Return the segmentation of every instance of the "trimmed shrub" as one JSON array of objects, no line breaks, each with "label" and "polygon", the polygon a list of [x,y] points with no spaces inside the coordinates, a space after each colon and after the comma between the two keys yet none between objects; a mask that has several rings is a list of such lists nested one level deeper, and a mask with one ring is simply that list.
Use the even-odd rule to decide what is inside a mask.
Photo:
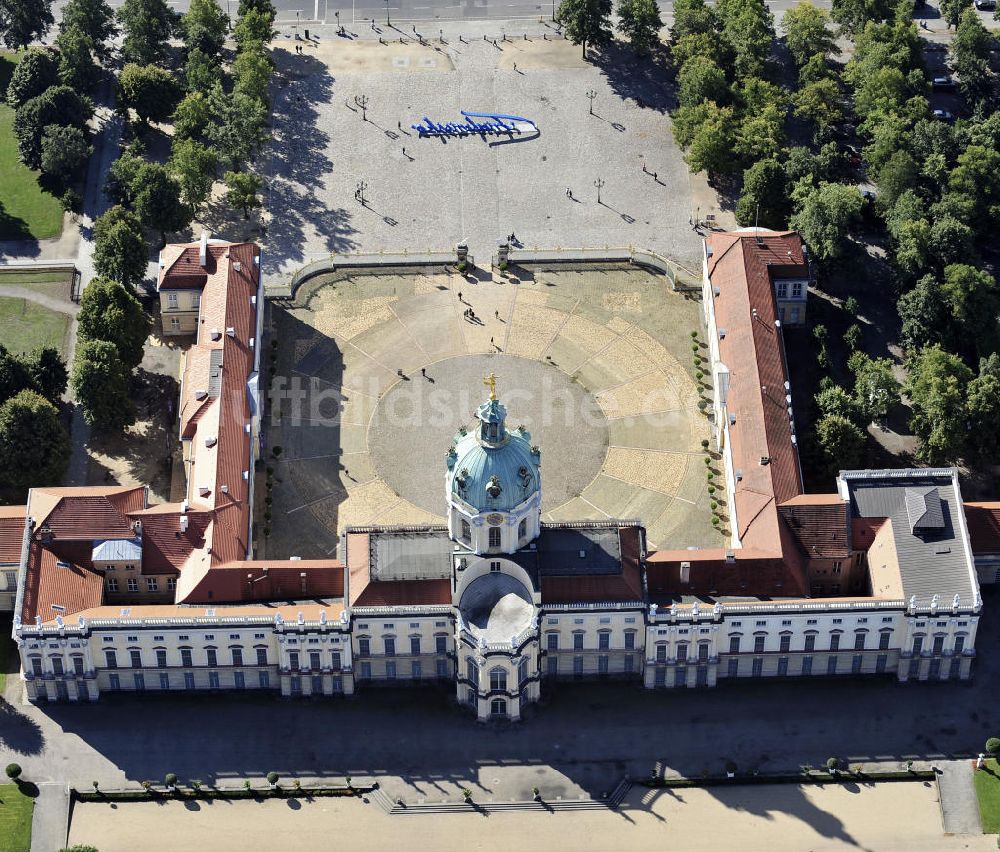
[{"label": "trimmed shrub", "polygon": [[6,774],[8,778],[14,781],[18,780],[22,773],[22,769],[18,763],[11,763],[6,766]]}]

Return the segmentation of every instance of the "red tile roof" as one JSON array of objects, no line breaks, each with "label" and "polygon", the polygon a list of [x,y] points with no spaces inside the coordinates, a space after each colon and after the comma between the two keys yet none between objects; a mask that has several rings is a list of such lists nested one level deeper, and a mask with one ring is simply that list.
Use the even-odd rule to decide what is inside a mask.
[{"label": "red tile roof", "polygon": [[[735,559],[727,561],[725,549],[706,549],[700,550],[657,551],[648,555],[646,561],[646,575],[649,599],[655,602],[663,603],[685,596],[763,596],[788,597],[807,596],[808,586],[800,567],[784,557],[780,551],[768,552],[741,550],[733,551]],[[689,562],[688,583],[681,582],[681,562]]]},{"label": "red tile roof", "polygon": [[27,506],[1,506],[0,511],[0,564],[20,564]]},{"label": "red tile roof", "polygon": [[729,369],[729,386],[726,401],[726,411],[737,419],[729,428],[733,465],[742,472],[742,479],[735,484],[738,534],[744,548],[776,551],[781,532],[777,506],[803,492],[799,464],[787,411],[785,383],[788,379],[774,293],[773,278],[809,275],[800,237],[791,232],[756,235],[744,232],[711,234],[705,241],[711,254],[707,261],[717,327],[727,333],[718,343],[720,359]]},{"label": "red tile roof", "polygon": [[377,582],[368,583],[356,596],[352,584],[351,593],[351,605],[356,607],[379,606],[432,605],[450,605],[452,601],[451,584],[448,579],[440,580],[424,580]]},{"label": "red tile roof", "polygon": [[622,561],[620,574],[586,575],[541,576],[541,601],[546,604],[579,602],[583,603],[643,601],[644,596],[640,557],[641,549],[641,532],[637,526],[619,527],[619,541]]},{"label": "red tile roof", "polygon": [[1000,554],[1000,502],[974,502],[964,504],[966,519],[972,551],[976,555],[989,555]]},{"label": "red tile roof", "polygon": [[342,598],[344,593],[344,578],[345,566],[337,560],[258,560],[254,561],[239,561],[214,565],[205,570],[188,591],[178,590],[177,603],[192,604],[206,604],[257,601],[281,601],[307,599]]},{"label": "red tile roof", "polygon": [[205,286],[209,276],[215,274],[219,256],[223,253],[224,247],[217,244],[209,245],[206,254],[206,264],[203,268],[200,263],[200,242],[191,244],[172,244],[164,247],[161,257],[162,266],[158,277],[157,290],[196,289]]},{"label": "red tile roof", "polygon": [[828,495],[800,495],[780,505],[778,510],[802,551],[808,557],[836,558],[849,556],[851,550],[849,505],[836,494]]},{"label": "red tile roof", "polygon": [[63,561],[52,551],[35,541],[30,546],[21,617],[25,623],[32,623],[38,614],[44,624],[58,616],[67,618],[89,608],[98,606],[102,603],[103,577],[99,574],[79,565]]},{"label": "red tile roof", "polygon": [[133,536],[132,524],[127,515],[146,507],[146,488],[142,486],[134,487],[93,487],[33,488],[29,496],[29,511],[35,523],[36,535],[40,533],[42,526],[46,524],[54,539],[71,539],[86,540],[128,538]]},{"label": "red tile roof", "polygon": [[[180,504],[161,504],[129,515],[130,519],[142,522],[142,574],[147,575],[161,575],[178,574],[193,552],[206,547],[206,534],[212,520],[212,513],[203,511],[189,511],[182,514]],[[183,514],[187,519],[187,531],[181,531],[181,518]]]}]

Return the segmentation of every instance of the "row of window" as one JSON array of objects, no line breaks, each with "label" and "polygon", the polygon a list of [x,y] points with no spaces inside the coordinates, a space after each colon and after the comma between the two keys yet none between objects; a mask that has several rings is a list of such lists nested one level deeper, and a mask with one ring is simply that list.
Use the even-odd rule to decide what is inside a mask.
[{"label": "row of window", "polygon": [[[800,650],[807,653],[816,650],[817,633],[807,633],[803,638],[803,646]],[[854,634],[854,650],[866,650],[868,632],[859,631]],[[779,636],[779,653],[786,653],[791,651],[792,634],[785,633]],[[883,630],[879,635],[878,650],[887,650],[890,646],[892,635],[891,630]],[[768,636],[755,634],[753,652],[758,654],[764,652]],[[729,653],[740,653],[742,646],[742,636],[729,636]],[[829,639],[829,651],[835,651],[840,650],[842,633],[838,632],[832,632]],[[681,656],[681,646],[678,646],[678,660]],[[699,646],[699,657],[702,653],[703,646]]]},{"label": "row of window", "polygon": [[[505,667],[497,666],[489,670],[490,691],[507,691],[508,685],[508,673]],[[479,667],[471,657],[466,657],[466,676],[469,681],[479,684]],[[518,663],[518,683],[520,688],[529,679],[529,663],[527,658],[521,658]]]},{"label": "row of window", "polygon": [[[139,578],[126,578],[126,591],[130,593],[139,593]],[[145,578],[147,592],[159,592],[158,579],[154,576]],[[109,592],[120,592],[120,586],[118,578],[114,577],[107,577],[107,588]],[[170,576],[167,580],[167,590],[173,592],[176,588],[176,578]]]},{"label": "row of window", "polygon": [[[488,548],[497,548],[501,547],[501,527],[497,526],[490,526],[488,529]],[[461,539],[467,543],[471,543],[472,539],[472,532],[470,522],[462,518],[461,522],[460,533]],[[519,524],[518,529],[518,541],[524,541],[527,537],[527,519],[522,519]]]},{"label": "row of window", "polygon": [[[611,650],[611,631],[603,631],[598,633],[598,641],[597,650]],[[550,651],[559,651],[560,634],[549,631],[546,635],[546,649]],[[585,650],[585,632],[574,632],[572,636],[572,650]],[[629,630],[624,633],[624,650],[634,650],[637,630]]]},{"label": "row of window", "polygon": [[[435,667],[435,677],[440,678],[448,678],[452,677],[450,662],[446,659],[437,659]],[[371,680],[373,676],[371,661],[361,661],[358,666],[357,674],[358,680]],[[385,679],[394,680],[399,677],[396,661],[386,661],[385,666]],[[410,678],[419,679],[424,676],[422,662],[414,659],[410,664]]]},{"label": "row of window", "polygon": [[[238,690],[246,688],[245,673],[241,671],[233,672],[233,687]],[[145,690],[146,686],[144,673],[136,671],[133,675],[134,690],[139,691]],[[161,690],[167,690],[174,687],[169,673],[161,672],[159,676],[159,685]],[[183,687],[188,690],[195,690],[195,676],[193,672],[183,672]],[[208,671],[209,689],[221,689],[219,673],[214,671]],[[263,689],[270,688],[270,677],[268,671],[258,671],[258,686]],[[111,691],[117,691],[121,689],[121,682],[120,675],[112,672],[109,676],[109,686]],[[80,688],[81,694],[86,694],[86,688],[84,684]]]},{"label": "row of window", "polygon": [[[128,650],[130,668],[144,668],[142,651],[138,649]],[[244,648],[231,648],[230,653],[231,665],[240,666],[245,665]],[[106,668],[111,669],[118,668],[118,651],[107,649],[104,651]],[[182,667],[194,667],[193,650],[188,648],[179,649]],[[155,665],[159,668],[165,668],[169,665],[166,649],[154,649]],[[268,666],[268,649],[264,647],[254,648],[256,660],[255,665]],[[206,660],[205,665],[212,667],[219,665],[218,649],[209,648],[205,650]],[[310,654],[310,662],[316,661],[312,668],[320,669],[320,653],[314,652]],[[332,658],[334,668],[340,668],[340,651],[333,651]],[[295,662],[291,664],[291,668],[298,668],[298,652],[289,652],[290,659],[294,658]]]},{"label": "row of window", "polygon": [[[366,657],[371,655],[371,637],[358,637],[358,657]],[[409,655],[419,655],[425,652],[422,649],[422,637],[412,635],[409,639]],[[434,637],[435,641],[435,654],[448,654],[448,635],[439,635]],[[385,656],[395,656],[397,652],[395,637],[383,637],[383,652]]]},{"label": "row of window", "polygon": [[[174,292],[167,292],[168,309],[178,309],[178,293]],[[191,300],[190,305],[192,309],[197,309],[200,304],[200,293],[195,291],[190,293]]]}]

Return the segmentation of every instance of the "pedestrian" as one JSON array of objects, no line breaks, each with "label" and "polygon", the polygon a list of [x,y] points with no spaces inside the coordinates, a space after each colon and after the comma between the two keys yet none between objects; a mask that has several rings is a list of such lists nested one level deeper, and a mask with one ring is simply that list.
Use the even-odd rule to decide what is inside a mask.
[{"label": "pedestrian", "polygon": [[658,182],[658,176],[657,172],[654,171],[653,174],[654,180]]},{"label": "pedestrian", "polygon": [[371,29],[374,31],[376,29],[375,24],[375,19],[373,18],[371,22]]},{"label": "pedestrian", "polygon": [[498,319],[499,319],[499,313],[498,309],[496,310],[495,311],[495,318]]},{"label": "pedestrian", "polygon": [[397,123],[398,130],[402,131],[401,124],[401,120],[398,120]]},{"label": "pedestrian", "polygon": [[426,372],[425,368],[422,367],[421,369],[421,373],[422,377],[426,378]]},{"label": "pedestrian", "polygon": [[512,231],[511,237],[511,241],[513,244],[517,244],[517,240],[516,236]]},{"label": "pedestrian", "polygon": [[491,335],[491,346],[495,346],[494,339]]},{"label": "pedestrian", "polygon": [[566,197],[571,198],[572,198],[572,192],[571,190],[568,186],[566,189]]},{"label": "pedestrian", "polygon": [[643,160],[642,166],[642,170],[644,174],[648,174],[649,173],[646,166],[644,161]]},{"label": "pedestrian", "polygon": [[513,69],[516,73],[517,71],[517,65],[515,61],[513,64]]},{"label": "pedestrian", "polygon": [[402,151],[403,155],[406,156],[407,156],[405,146],[403,146]]},{"label": "pedestrian", "polygon": [[461,291],[458,291],[458,298],[461,303],[463,300],[463,295]]}]

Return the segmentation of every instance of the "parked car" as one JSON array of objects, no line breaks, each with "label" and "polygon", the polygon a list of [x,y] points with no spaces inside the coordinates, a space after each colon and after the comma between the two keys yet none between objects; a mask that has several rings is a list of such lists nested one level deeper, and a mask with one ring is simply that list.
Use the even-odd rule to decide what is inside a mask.
[{"label": "parked car", "polygon": [[950,111],[942,109],[934,109],[932,115],[936,119],[949,122],[953,121],[955,117]]},{"label": "parked car", "polygon": [[955,83],[952,77],[946,74],[941,75],[937,75],[932,78],[932,89],[940,91],[949,91],[955,89]]},{"label": "parked car", "polygon": [[988,11],[996,9],[996,0],[974,0],[974,5],[977,10]]}]

